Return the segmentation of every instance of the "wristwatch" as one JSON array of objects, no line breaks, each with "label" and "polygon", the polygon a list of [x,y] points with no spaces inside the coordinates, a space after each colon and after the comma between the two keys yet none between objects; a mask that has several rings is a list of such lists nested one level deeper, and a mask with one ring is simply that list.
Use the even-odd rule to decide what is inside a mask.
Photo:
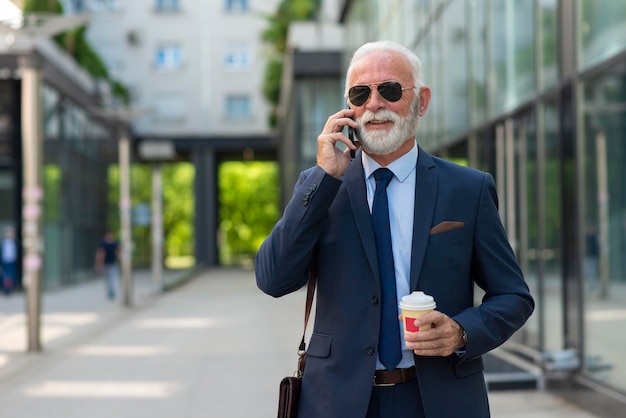
[{"label": "wristwatch", "polygon": [[465,330],[463,328],[462,330],[462,336],[461,336],[463,343],[464,348],[467,344],[467,334]]}]

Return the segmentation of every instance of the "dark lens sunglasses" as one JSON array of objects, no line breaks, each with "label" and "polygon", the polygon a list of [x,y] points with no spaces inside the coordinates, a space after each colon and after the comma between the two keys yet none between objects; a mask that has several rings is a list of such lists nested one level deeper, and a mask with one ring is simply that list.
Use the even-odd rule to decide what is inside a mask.
[{"label": "dark lens sunglasses", "polygon": [[357,85],[350,88],[348,92],[348,97],[351,103],[356,106],[362,106],[368,99],[371,92],[371,86],[377,85],[378,93],[385,99],[391,102],[397,102],[402,96],[404,90],[412,89],[413,87],[402,88],[400,83],[393,81],[388,81],[377,84],[361,85]]}]

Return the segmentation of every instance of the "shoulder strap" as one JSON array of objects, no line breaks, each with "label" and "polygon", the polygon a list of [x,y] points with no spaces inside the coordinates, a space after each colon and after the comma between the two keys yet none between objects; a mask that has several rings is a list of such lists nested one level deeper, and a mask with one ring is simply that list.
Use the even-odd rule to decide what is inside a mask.
[{"label": "shoulder strap", "polygon": [[317,275],[316,270],[316,261],[314,257],[310,267],[306,301],[305,307],[303,332],[298,351],[298,360],[297,369],[295,375],[301,377],[304,370],[304,359],[306,351],[305,335],[312,306],[313,298],[315,291],[316,281]]}]

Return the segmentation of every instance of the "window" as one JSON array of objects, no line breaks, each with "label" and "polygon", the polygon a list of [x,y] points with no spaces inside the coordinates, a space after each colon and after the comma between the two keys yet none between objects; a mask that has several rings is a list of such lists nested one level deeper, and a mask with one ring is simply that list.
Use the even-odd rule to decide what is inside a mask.
[{"label": "window", "polygon": [[90,9],[94,12],[100,13],[113,12],[121,11],[122,7],[121,0],[92,0],[90,4]]},{"label": "window", "polygon": [[179,0],[156,0],[155,4],[155,8],[157,12],[176,12],[180,11],[180,4]]},{"label": "window", "polygon": [[85,2],[82,0],[72,0],[70,4],[71,4],[71,8],[74,13],[77,13],[85,11],[86,7]]},{"label": "window", "polygon": [[226,97],[226,118],[231,119],[246,119],[250,117],[250,100],[249,96],[245,95],[232,95]]},{"label": "window", "polygon": [[171,70],[172,69],[180,69],[182,66],[182,55],[179,45],[162,45],[157,47],[155,59],[155,65],[157,69]]},{"label": "window", "polygon": [[230,70],[246,70],[250,67],[251,63],[249,48],[246,43],[233,43],[226,46],[226,50],[224,58],[224,63],[226,68]]},{"label": "window", "polygon": [[249,8],[248,0],[226,0],[226,12],[229,13],[244,13],[248,12]]}]

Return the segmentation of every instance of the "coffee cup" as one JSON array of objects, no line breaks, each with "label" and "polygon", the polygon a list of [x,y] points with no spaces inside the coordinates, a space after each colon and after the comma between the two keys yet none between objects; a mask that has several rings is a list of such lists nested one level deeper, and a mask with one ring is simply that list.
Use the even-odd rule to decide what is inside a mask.
[{"label": "coffee cup", "polygon": [[402,319],[405,332],[416,332],[420,330],[432,328],[430,324],[424,325],[421,327],[416,327],[414,324],[415,319],[427,313],[432,311],[437,307],[433,297],[421,291],[415,291],[410,294],[403,296],[399,304],[402,314]]}]

